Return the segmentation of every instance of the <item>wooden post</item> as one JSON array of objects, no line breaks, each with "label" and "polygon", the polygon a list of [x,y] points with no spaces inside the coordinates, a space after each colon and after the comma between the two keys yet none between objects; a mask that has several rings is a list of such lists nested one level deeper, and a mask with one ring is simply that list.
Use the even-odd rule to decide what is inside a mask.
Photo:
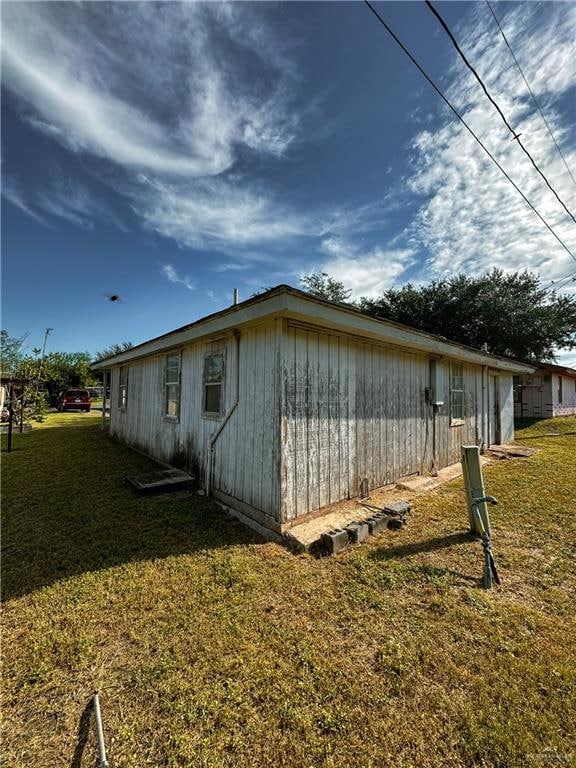
[{"label": "wooden post", "polygon": [[10,399],[9,406],[9,413],[8,434],[7,451],[11,453],[12,447],[12,442],[13,420],[14,407],[13,403],[14,395],[14,385],[12,381],[10,383],[9,395]]},{"label": "wooden post", "polygon": [[22,384],[21,394],[20,415],[20,419],[19,432],[23,434],[24,417],[25,395],[25,386],[26,385]]},{"label": "wooden post", "polygon": [[[461,446],[461,457],[464,483],[469,515],[470,531],[481,537],[482,531],[473,513],[473,503],[474,499],[482,498],[486,496],[480,460],[480,452],[478,446]],[[491,531],[488,510],[486,502],[481,502],[477,504],[478,513],[486,533],[490,535]]]},{"label": "wooden post", "polygon": [[103,371],[103,384],[102,407],[102,414],[101,427],[102,431],[105,431],[106,425],[106,401],[107,379],[107,371],[105,368]]}]

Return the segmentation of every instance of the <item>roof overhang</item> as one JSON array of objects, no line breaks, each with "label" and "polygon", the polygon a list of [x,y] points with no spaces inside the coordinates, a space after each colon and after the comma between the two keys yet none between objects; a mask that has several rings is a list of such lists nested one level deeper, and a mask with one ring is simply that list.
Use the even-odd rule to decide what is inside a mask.
[{"label": "roof overhang", "polygon": [[514,360],[493,355],[390,321],[369,316],[353,306],[326,301],[288,286],[283,285],[169,333],[151,340],[112,357],[96,362],[91,366],[93,370],[108,368],[189,344],[206,337],[222,334],[274,317],[283,317],[402,348],[418,351],[436,357],[446,357],[485,366],[516,374],[534,373],[535,367]]}]

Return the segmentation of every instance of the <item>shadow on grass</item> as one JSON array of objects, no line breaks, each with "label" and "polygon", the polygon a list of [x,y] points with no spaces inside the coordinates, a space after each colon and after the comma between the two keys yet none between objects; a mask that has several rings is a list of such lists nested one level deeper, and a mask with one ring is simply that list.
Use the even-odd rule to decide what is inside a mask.
[{"label": "shadow on grass", "polygon": [[469,543],[475,540],[473,536],[468,532],[457,533],[413,543],[403,545],[395,547],[384,548],[371,553],[370,558],[377,560],[386,560],[397,559],[411,556],[416,554],[435,551],[439,550],[463,543]]},{"label": "shadow on grass", "polygon": [[142,497],[135,495],[125,482],[126,475],[153,470],[158,466],[151,460],[108,438],[93,421],[39,429],[29,434],[15,436],[15,452],[3,456],[3,478],[2,599],[9,600],[78,574],[105,569],[132,561],[157,559],[196,551],[264,541],[255,533],[236,521],[228,519],[213,501],[197,494],[170,494]]},{"label": "shadow on grass", "polygon": [[90,730],[91,719],[94,708],[92,697],[86,705],[82,713],[79,721],[76,744],[70,768],[82,768],[82,760],[88,741]]}]

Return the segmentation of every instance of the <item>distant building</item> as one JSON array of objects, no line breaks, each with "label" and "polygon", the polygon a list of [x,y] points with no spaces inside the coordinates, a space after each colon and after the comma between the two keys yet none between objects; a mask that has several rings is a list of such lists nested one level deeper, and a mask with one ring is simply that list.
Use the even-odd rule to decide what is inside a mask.
[{"label": "distant building", "polygon": [[541,363],[533,374],[523,374],[514,377],[514,414],[516,419],[542,419],[560,416],[576,415],[576,369],[550,364]]},{"label": "distant building", "polygon": [[535,368],[507,358],[494,356],[396,323],[372,317],[349,305],[331,303],[287,286],[278,287],[95,364],[92,369],[111,372],[110,433],[119,440],[163,462],[190,469],[209,492],[238,511],[248,523],[280,533],[334,503],[366,493],[411,474],[425,473],[460,460],[461,444],[482,446],[513,441],[513,374],[531,376]]}]

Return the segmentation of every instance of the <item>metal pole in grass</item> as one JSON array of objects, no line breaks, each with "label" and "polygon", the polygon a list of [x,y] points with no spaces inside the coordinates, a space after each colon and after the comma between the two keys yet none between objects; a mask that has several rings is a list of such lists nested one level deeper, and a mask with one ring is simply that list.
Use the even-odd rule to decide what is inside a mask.
[{"label": "metal pole in grass", "polygon": [[103,731],[98,691],[94,693],[93,701],[95,716],[96,730],[98,743],[99,761],[99,768],[110,768],[106,756],[106,752]]},{"label": "metal pole in grass", "polygon": [[482,517],[479,511],[479,504],[483,502],[495,505],[499,502],[492,496],[486,496],[478,499],[473,499],[472,505],[475,522],[481,533],[481,539],[484,555],[483,588],[490,589],[493,585],[493,579],[499,586],[501,582],[496,567],[491,547],[490,536],[486,530]]}]

